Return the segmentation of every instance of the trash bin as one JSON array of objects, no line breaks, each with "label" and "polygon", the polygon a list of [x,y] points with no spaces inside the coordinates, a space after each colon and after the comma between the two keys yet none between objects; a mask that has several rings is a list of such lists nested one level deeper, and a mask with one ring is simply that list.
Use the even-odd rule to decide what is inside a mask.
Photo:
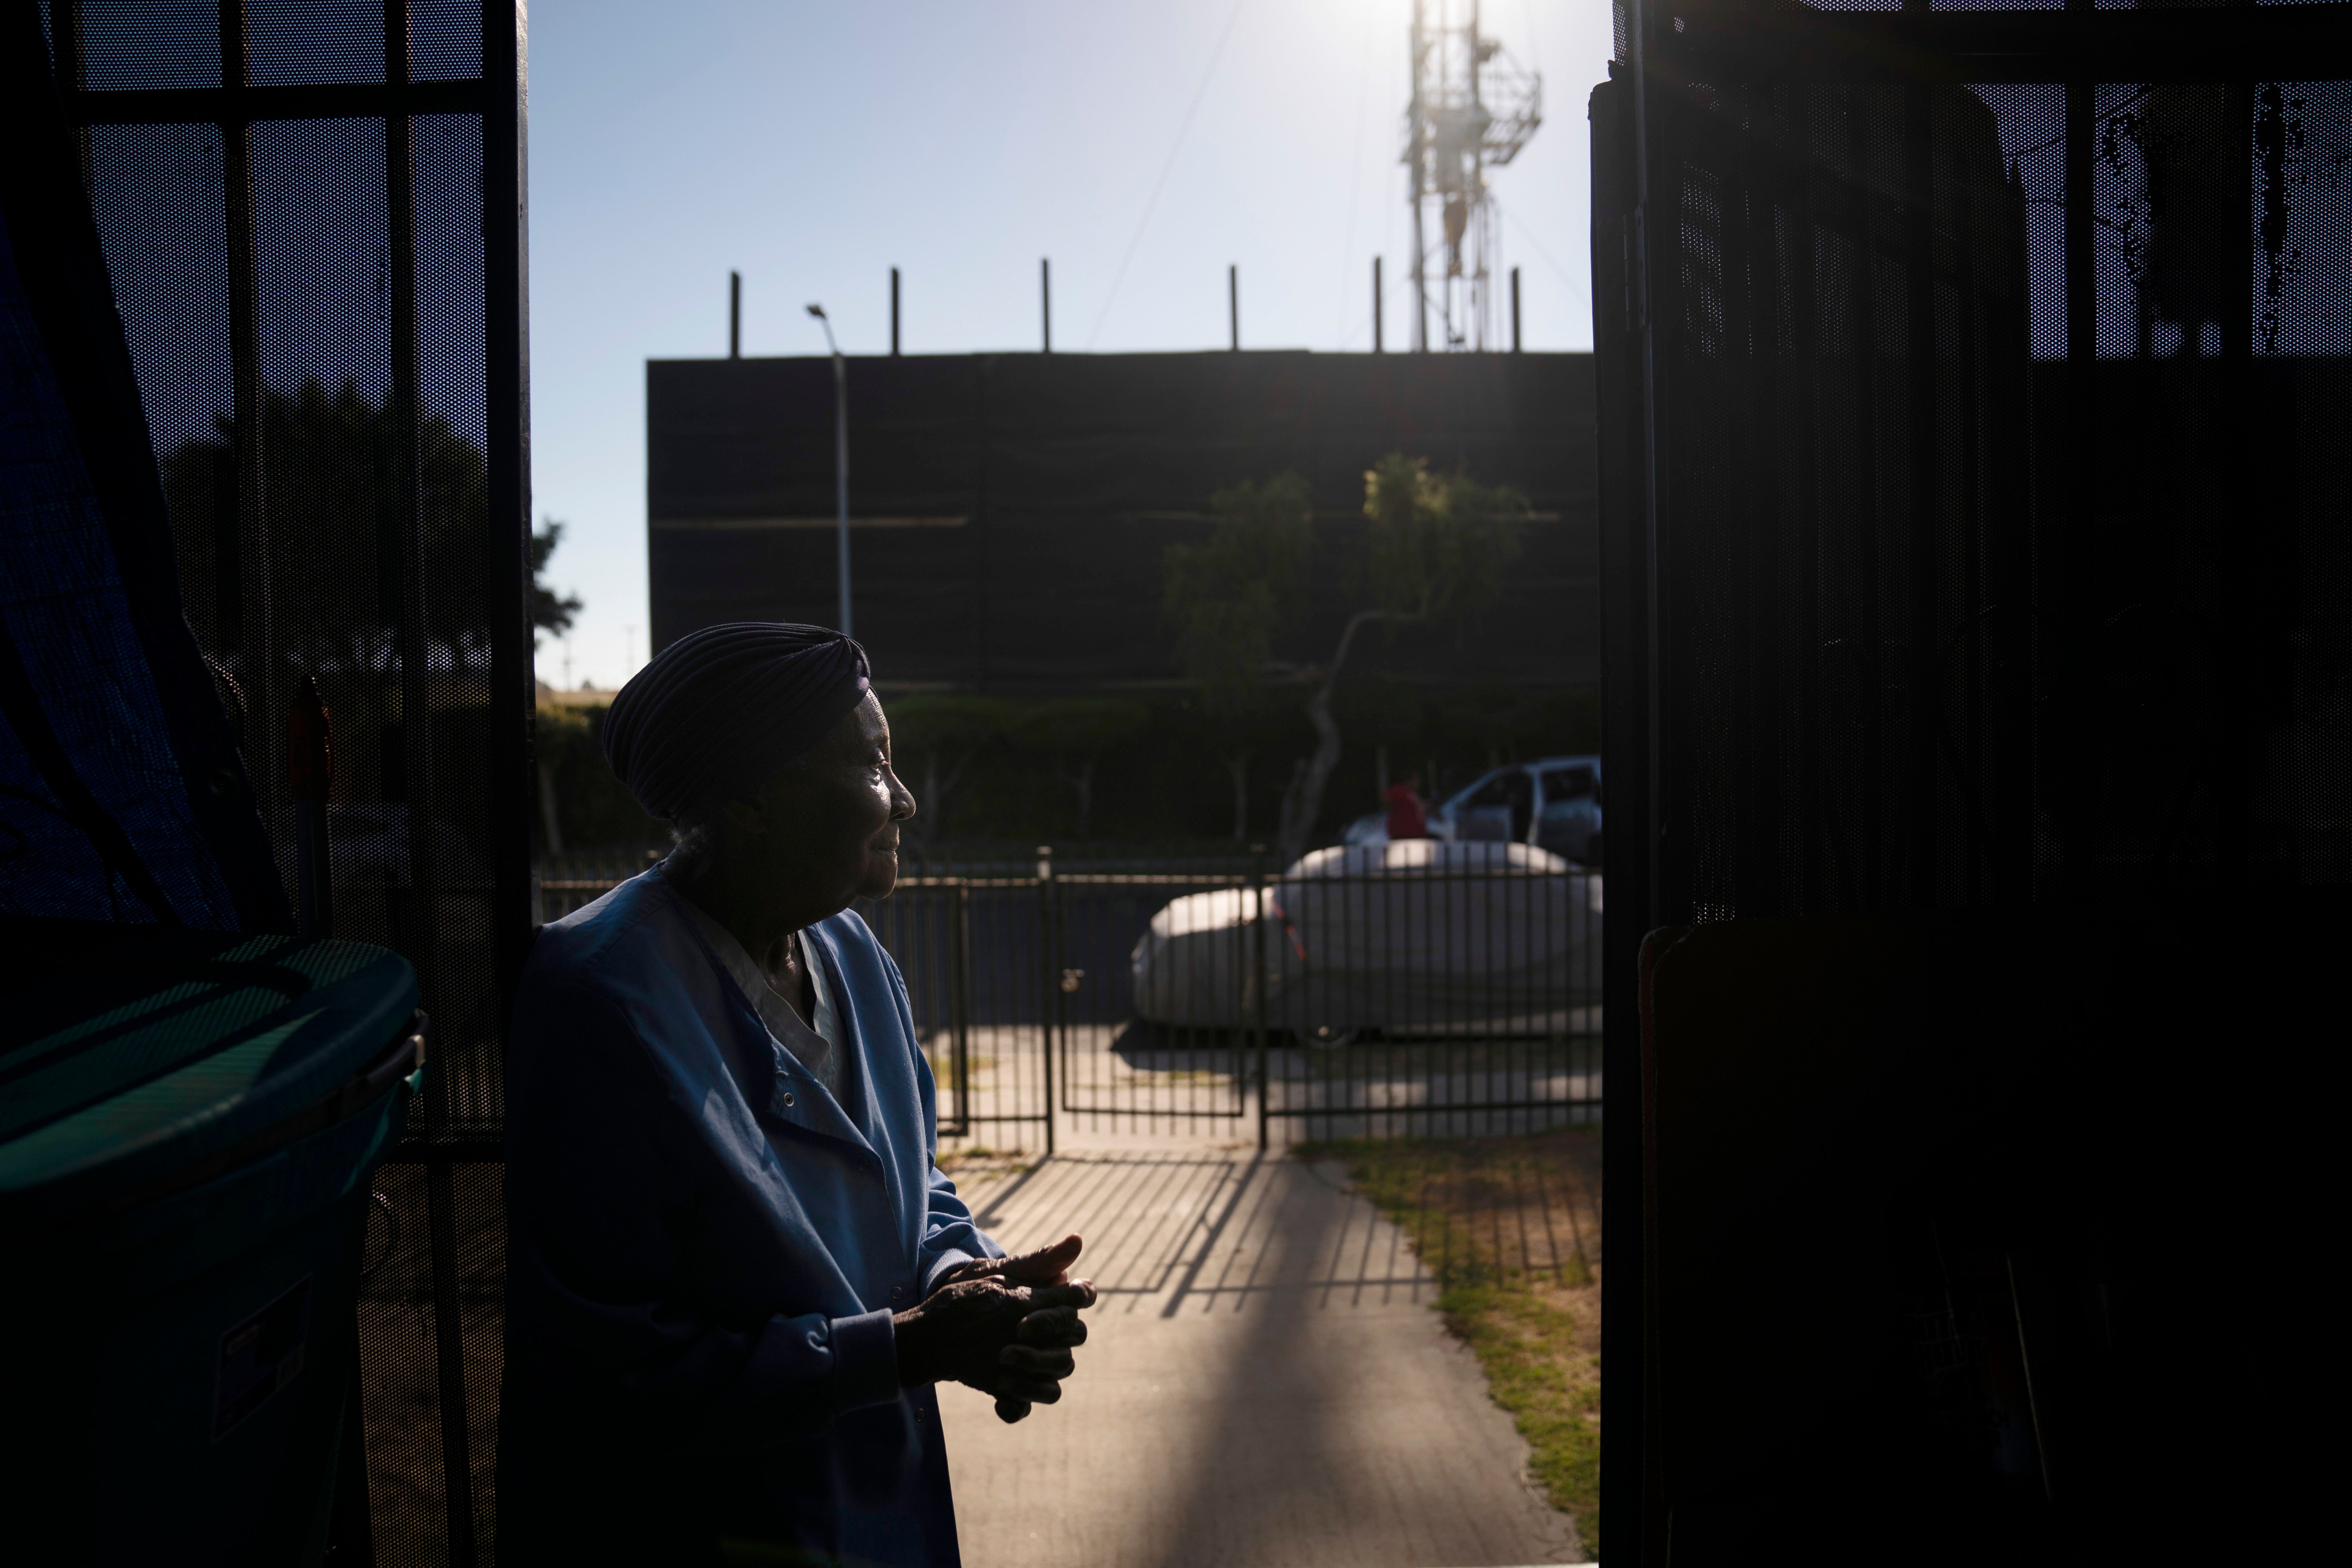
[{"label": "trash bin", "polygon": [[48,929],[0,933],[14,948],[0,989],[0,1228],[7,1285],[0,1301],[11,1437],[4,1555],[45,1563],[307,1565],[326,1555],[347,1401],[356,1387],[354,1305],[373,1173],[400,1136],[408,1100],[420,1084],[425,1040],[415,970],[402,956],[365,943],[290,938]]}]

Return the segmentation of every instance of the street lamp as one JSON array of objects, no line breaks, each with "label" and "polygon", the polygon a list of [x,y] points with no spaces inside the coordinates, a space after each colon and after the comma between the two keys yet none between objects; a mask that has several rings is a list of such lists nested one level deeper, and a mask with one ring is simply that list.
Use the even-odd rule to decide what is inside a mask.
[{"label": "street lamp", "polygon": [[836,490],[837,510],[838,627],[845,637],[854,636],[852,628],[848,479],[847,418],[845,359],[835,340],[826,312],[819,303],[809,303],[805,310],[823,325],[833,359],[836,395]]}]

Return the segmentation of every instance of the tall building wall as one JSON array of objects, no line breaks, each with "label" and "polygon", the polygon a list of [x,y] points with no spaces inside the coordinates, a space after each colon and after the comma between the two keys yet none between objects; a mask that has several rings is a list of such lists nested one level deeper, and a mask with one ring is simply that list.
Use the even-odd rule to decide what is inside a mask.
[{"label": "tall building wall", "polygon": [[[884,684],[1019,693],[1146,689],[1181,679],[1160,608],[1161,552],[1208,531],[1210,496],[1222,486],[1295,468],[1310,481],[1318,514],[1314,604],[1279,651],[1303,661],[1328,657],[1361,579],[1363,470],[1391,449],[1523,490],[1536,513],[1502,599],[1454,625],[1371,638],[1363,666],[1432,683],[1580,684],[1598,680],[1594,383],[1588,354],[1390,355],[1209,353],[1138,355],[1007,354],[851,359],[848,363],[855,624]],[[835,620],[834,398],[831,362],[810,359],[654,361],[647,365],[649,561],[655,649],[699,626],[736,619]]]}]

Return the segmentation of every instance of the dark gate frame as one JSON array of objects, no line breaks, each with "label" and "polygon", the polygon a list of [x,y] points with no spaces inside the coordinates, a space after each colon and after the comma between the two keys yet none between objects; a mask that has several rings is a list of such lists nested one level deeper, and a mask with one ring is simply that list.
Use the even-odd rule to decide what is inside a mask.
[{"label": "dark gate frame", "polygon": [[[384,80],[313,85],[254,85],[249,73],[250,32],[246,0],[218,0],[218,88],[94,89],[88,86],[81,0],[51,0],[53,61],[73,126],[215,124],[223,135],[237,527],[248,541],[266,537],[270,499],[263,490],[262,385],[253,183],[252,127],[267,121],[374,119],[383,125],[393,403],[403,437],[396,499],[402,568],[400,635],[405,711],[428,711],[419,378],[419,291],[413,121],[423,115],[478,115],[482,125],[481,232],[484,238],[487,474],[490,526],[490,842],[492,963],[499,1020],[506,1018],[533,930],[529,832],[534,703],[529,557],[527,36],[523,7],[484,3],[480,15],[480,76],[417,80],[412,67],[409,0],[382,0]],[[428,1070],[426,1104],[394,1159],[425,1165],[450,1563],[467,1568],[477,1560],[459,1310],[452,1165],[502,1159],[500,1128],[453,1113],[449,1072]],[[417,965],[427,1007],[435,1006],[434,867],[427,833],[410,834],[412,911],[403,944]],[[430,725],[407,725],[404,778],[412,820],[427,820],[433,792]],[[345,1551],[373,1559],[348,1510],[339,1523]],[[266,689],[257,706],[268,737],[285,694]],[[253,770],[262,792],[283,792],[278,768]]]},{"label": "dark gate frame", "polygon": [[[2344,7],[2326,5],[2107,10],[2084,0],[2041,11],[1932,11],[1927,0],[1902,0],[1899,10],[1824,10],[1731,0],[1618,0],[1618,61],[1594,95],[1592,258],[1599,402],[1605,743],[1611,769],[1612,892],[1605,922],[1606,1210],[1612,1266],[1604,1276],[1603,1378],[1611,1399],[1601,1479],[1612,1561],[1665,1562],[1669,1534],[1651,1485],[1657,1348],[1644,1310],[1651,1171],[1643,1142],[1643,942],[1652,930],[1729,917],[1702,873],[1690,808],[1694,700],[1721,694],[1726,679],[1685,667],[1696,606],[1675,572],[1678,471],[1664,424],[1685,388],[1664,342],[1688,303],[1678,270],[1680,195],[1659,174],[1691,85],[1864,84],[1906,92],[1913,179],[1925,161],[1923,114],[1936,88],[2042,83],[2063,87],[2065,423],[2033,476],[2044,507],[2042,594],[2072,604],[2087,583],[2095,313],[2094,93],[2097,82],[2226,84],[2232,115],[2251,112],[2256,82],[2343,78],[2348,51]],[[1838,904],[1741,902],[1738,915],[1886,911],[1941,904],[2017,906],[2036,896],[2082,897],[2085,867],[2070,859],[2058,888],[2032,889],[2021,799],[1958,825],[1978,876],[1956,890],[1936,868],[1951,835],[1932,808],[1946,764],[1935,742],[1945,724],[1928,647],[1916,647],[1897,689],[1915,743],[1904,760],[1916,823],[1899,874]],[[2032,737],[2015,689],[1987,700],[1991,723],[2009,726],[2012,746],[2039,743],[2044,798],[2063,829],[2081,830],[2095,805],[2063,735]],[[1925,214],[1914,202],[1897,259],[1915,299],[1935,278]],[[2083,641],[2054,626],[2037,655],[2058,679],[2089,656]],[[1936,397],[1934,355],[1911,353],[1902,395],[1914,408]],[[2243,385],[2252,352],[2248,332],[2223,327],[2222,361]],[[1935,475],[1914,473],[1914,493],[1935,494]]]}]

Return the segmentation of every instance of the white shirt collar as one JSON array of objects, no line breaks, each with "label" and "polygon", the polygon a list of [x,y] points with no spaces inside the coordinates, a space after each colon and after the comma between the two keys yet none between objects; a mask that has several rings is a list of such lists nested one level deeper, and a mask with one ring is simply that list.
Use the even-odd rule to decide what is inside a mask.
[{"label": "white shirt collar", "polygon": [[[814,1021],[803,1025],[787,1000],[773,989],[762,969],[733,934],[681,891],[677,896],[719,959],[776,1042],[789,1051],[838,1100],[841,1089],[842,1036],[839,1016],[822,964],[804,931],[794,933],[815,999]],[[808,1048],[807,1035],[812,1030],[822,1043],[823,1050]]]}]

